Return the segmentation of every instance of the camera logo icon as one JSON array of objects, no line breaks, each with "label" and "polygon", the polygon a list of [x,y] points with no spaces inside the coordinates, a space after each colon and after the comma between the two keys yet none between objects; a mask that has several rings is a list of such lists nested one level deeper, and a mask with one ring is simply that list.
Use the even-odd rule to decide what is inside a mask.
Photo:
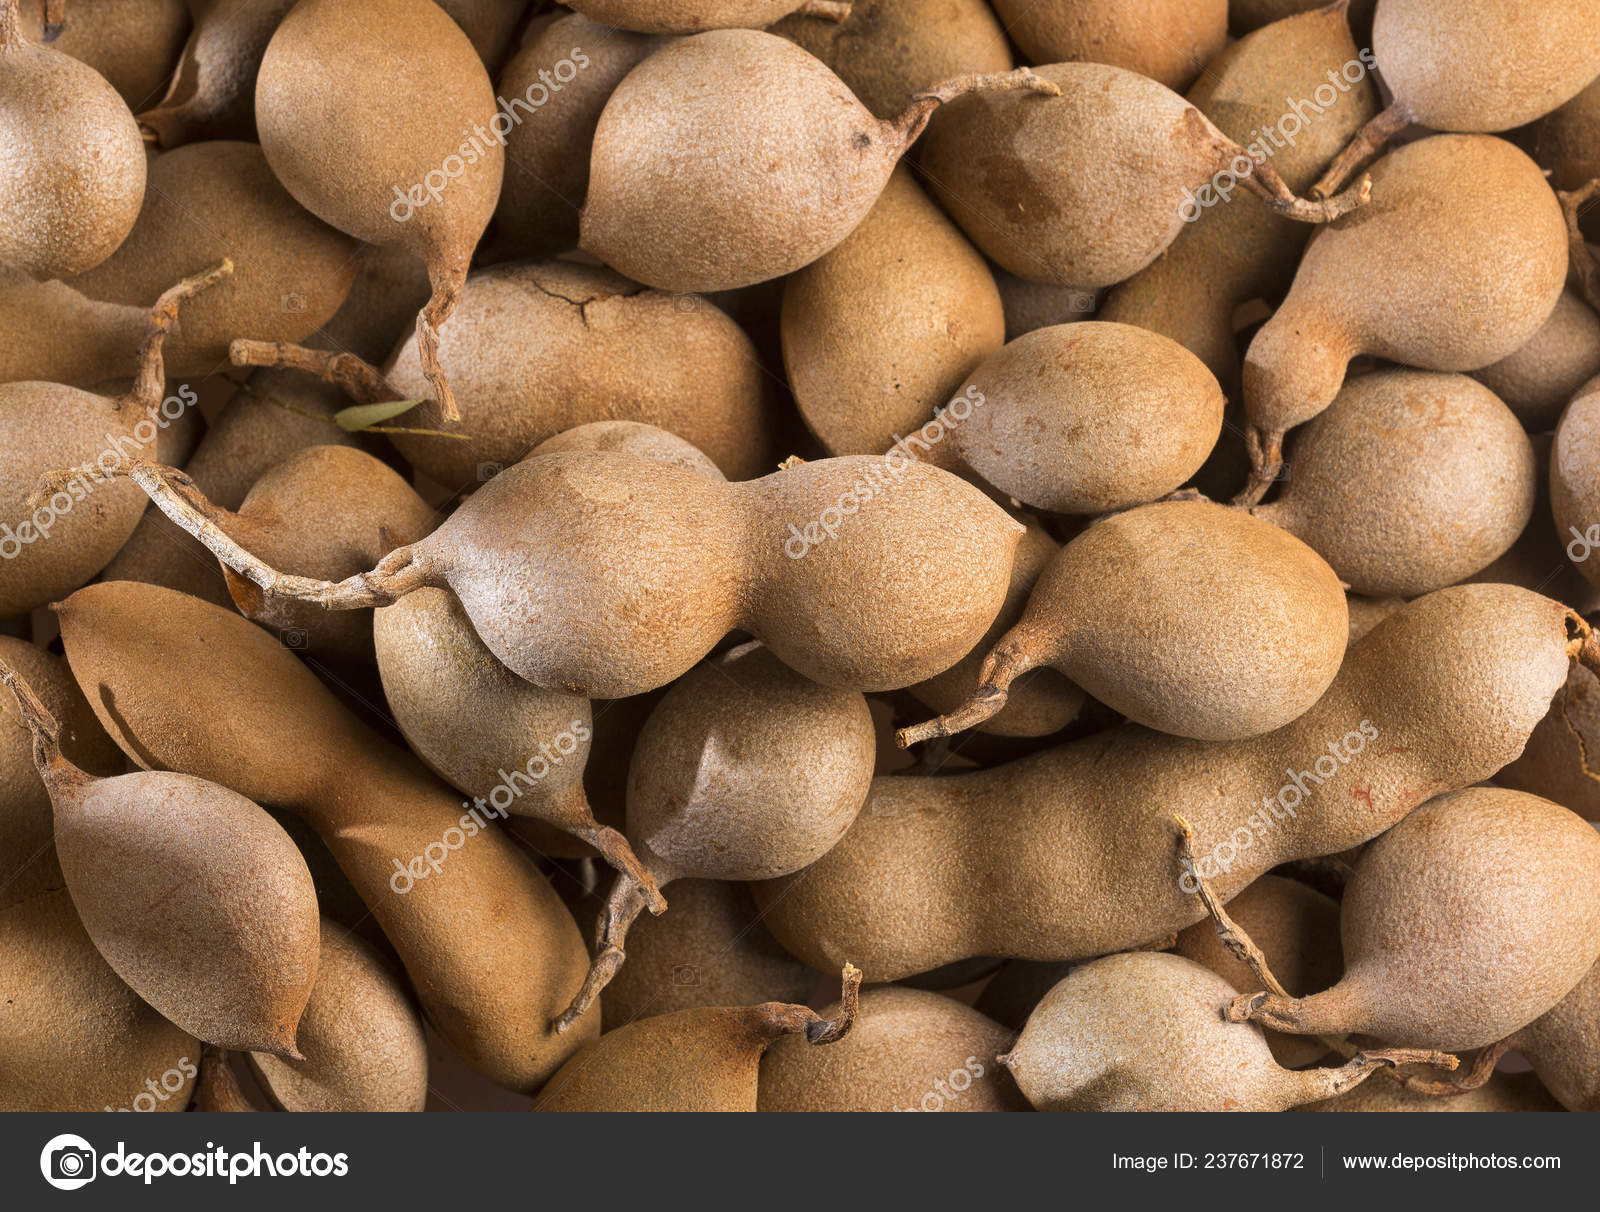
[{"label": "camera logo icon", "polygon": [[290,650],[299,651],[306,651],[309,647],[309,635],[306,630],[298,628],[291,628],[280,631],[280,639],[283,647]]},{"label": "camera logo icon", "polygon": [[41,1153],[41,1170],[44,1178],[51,1186],[61,1190],[75,1190],[93,1181],[97,1175],[97,1152],[83,1137],[72,1134],[61,1134],[48,1141]]},{"label": "camera logo icon", "polygon": [[690,964],[673,965],[671,972],[672,983],[677,986],[700,986],[701,980],[700,967]]}]

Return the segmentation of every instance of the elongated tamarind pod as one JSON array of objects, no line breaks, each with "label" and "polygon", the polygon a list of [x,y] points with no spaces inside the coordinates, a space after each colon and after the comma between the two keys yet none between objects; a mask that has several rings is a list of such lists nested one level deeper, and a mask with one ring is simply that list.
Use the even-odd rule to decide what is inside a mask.
[{"label": "elongated tamarind pod", "polygon": [[494,824],[494,813],[465,804],[411,756],[368,731],[277,639],[233,612],[154,586],[122,582],[91,586],[56,606],[69,662],[96,713],[122,749],[144,768],[189,772],[301,816],[317,830],[394,945],[434,1027],[466,1062],[505,1088],[531,1091],[599,1028],[598,1013],[558,1038],[548,1023],[580,987],[589,961],[577,925],[549,884]]},{"label": "elongated tamarind pod", "polygon": [[851,830],[821,860],[793,876],[750,885],[769,927],[784,945],[815,968],[826,969],[848,951],[871,982],[894,980],[964,958],[986,954],[1037,960],[1084,958],[1144,945],[1198,921],[1204,914],[1191,873],[1176,870],[1169,813],[1181,813],[1193,824],[1199,871],[1226,899],[1281,862],[1339,852],[1380,834],[1429,797],[1485,780],[1521,748],[1567,676],[1572,657],[1600,661],[1587,624],[1559,603],[1510,585],[1469,585],[1430,594],[1392,614],[1351,648],[1335,681],[1311,709],[1285,728],[1242,742],[1199,742],[1128,726],[980,772],[943,778],[878,777]]}]

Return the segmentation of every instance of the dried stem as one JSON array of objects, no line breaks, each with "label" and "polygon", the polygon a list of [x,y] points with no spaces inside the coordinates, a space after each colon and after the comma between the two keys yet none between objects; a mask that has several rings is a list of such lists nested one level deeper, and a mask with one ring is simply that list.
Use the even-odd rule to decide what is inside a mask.
[{"label": "dried stem", "polygon": [[230,344],[229,357],[234,366],[273,369],[291,369],[315,375],[323,381],[338,387],[356,404],[375,404],[400,399],[402,394],[390,387],[381,372],[355,354],[316,350],[289,343],[236,339]]},{"label": "dried stem", "polygon": [[23,680],[5,661],[0,661],[0,683],[12,691],[17,700],[21,721],[33,737],[35,762],[41,769],[63,760],[60,748],[60,727],[58,721],[28,683]]},{"label": "dried stem", "polygon": [[1595,178],[1575,191],[1557,191],[1568,230],[1570,264],[1586,301],[1595,310],[1600,313],[1600,268],[1580,229],[1580,211],[1583,206],[1600,195],[1600,178]]},{"label": "dried stem", "polygon": [[0,0],[0,50],[21,47],[26,41],[22,38],[19,5],[19,0]]},{"label": "dried stem", "polygon": [[1213,921],[1218,938],[1233,957],[1247,966],[1264,988],[1280,996],[1287,997],[1288,993],[1272,972],[1264,954],[1243,929],[1232,919],[1206,879],[1200,875],[1194,850],[1194,830],[1182,814],[1172,814],[1179,833],[1180,860],[1186,872],[1191,875],[1197,886],[1197,893]]},{"label": "dried stem", "polygon": [[220,263],[199,274],[183,280],[163,293],[149,311],[145,335],[140,345],[135,382],[123,400],[136,407],[151,408],[161,405],[165,390],[164,345],[172,327],[176,321],[180,304],[232,275],[234,267],[230,259],[224,258]]},{"label": "dried stem", "polygon": [[212,1045],[206,1045],[203,1050],[195,1092],[195,1110],[202,1112],[257,1112],[258,1108],[252,1104],[246,1095],[231,1064],[229,1053]]},{"label": "dried stem", "polygon": [[1491,1078],[1501,1057],[1514,1045],[1513,1037],[1480,1049],[1466,1072],[1454,1081],[1442,1082],[1416,1075],[1394,1074],[1394,1080],[1410,1091],[1432,1097],[1451,1097],[1480,1088]]},{"label": "dried stem", "polygon": [[1587,742],[1582,732],[1571,717],[1569,702],[1571,690],[1571,676],[1563,685],[1559,700],[1559,707],[1563,724],[1578,747],[1579,765],[1580,772],[1589,779],[1600,783],[1600,775],[1590,766]]},{"label": "dried stem", "polygon": [[654,876],[639,858],[624,834],[613,828],[600,824],[595,818],[580,787],[576,797],[583,801],[581,807],[582,819],[558,823],[571,834],[594,848],[609,865],[636,883],[652,916],[659,916],[667,910],[667,903]]},{"label": "dried stem", "polygon": [[639,883],[625,872],[619,871],[598,923],[595,956],[581,988],[568,1007],[552,1023],[557,1034],[567,1032],[593,1004],[596,998],[619,970],[626,958],[624,947],[628,930],[645,906],[645,896]]},{"label": "dried stem", "polygon": [[467,274],[467,266],[429,265],[429,274],[433,293],[418,315],[416,323],[416,338],[422,371],[435,392],[445,422],[457,422],[462,418],[444,370],[439,360],[439,329],[454,311],[459,303]]},{"label": "dried stem", "polygon": [[978,725],[996,715],[1006,704],[1010,687],[1015,679],[1039,664],[1032,657],[1020,654],[1008,634],[987,657],[980,671],[978,687],[967,703],[953,711],[918,725],[898,730],[895,735],[896,745],[901,749],[935,737],[950,736]]},{"label": "dried stem", "polygon": [[[1245,931],[1227,912],[1207,879],[1200,874],[1194,850],[1194,835],[1192,827],[1183,815],[1174,813],[1172,818],[1178,828],[1180,863],[1196,883],[1196,891],[1212,920],[1219,939],[1234,958],[1247,966],[1267,991],[1279,997],[1290,998],[1288,992],[1271,970],[1266,956]],[[1317,1039],[1328,1048],[1349,1060],[1358,1055],[1355,1047],[1342,1037],[1318,1035]],[[1243,998],[1235,1000],[1226,1013],[1229,1021],[1241,1021],[1233,1017],[1233,1008]]]},{"label": "dried stem", "polygon": [[808,1007],[790,1003],[768,1003],[756,1008],[765,1014],[767,1023],[775,1038],[779,1035],[804,1033],[809,1044],[819,1046],[835,1043],[847,1036],[854,1026],[859,1010],[859,989],[863,974],[847,961],[842,968],[842,984],[839,1010],[832,1018],[824,1019]]},{"label": "dried stem", "polygon": [[1326,198],[1338,191],[1362,163],[1382,149],[1392,138],[1409,124],[1410,116],[1396,103],[1372,118],[1349,142],[1310,191],[1313,197]]},{"label": "dried stem", "polygon": [[1264,431],[1251,424],[1245,431],[1246,444],[1252,467],[1246,486],[1231,502],[1234,507],[1245,508],[1257,505],[1282,472],[1283,464],[1282,449],[1284,434],[1282,430]]},{"label": "dried stem", "polygon": [[[1570,615],[1569,622],[1575,619],[1581,628],[1575,643],[1576,650],[1573,654],[1578,661],[1593,674],[1600,678],[1600,633],[1588,627],[1587,623],[1575,615]],[[1569,645],[1569,653],[1573,649]]]},{"label": "dried stem", "polygon": [[1301,1000],[1282,994],[1269,991],[1240,995],[1231,1002],[1224,1013],[1229,1022],[1251,1022],[1290,1034],[1308,1034],[1301,1025],[1297,1015]]},{"label": "dried stem", "polygon": [[[112,474],[116,477],[126,477],[137,483],[168,518],[199,541],[233,571],[250,580],[271,596],[319,604],[330,610],[349,610],[391,605],[401,597],[429,583],[425,566],[414,559],[413,546],[396,547],[371,570],[337,583],[280,573],[244,549],[219,526],[216,519],[229,516],[208,500],[190,478],[178,469],[137,459]],[[46,482],[67,473],[55,472]]]},{"label": "dried stem", "polygon": [[1391,1071],[1404,1064],[1425,1064],[1448,1071],[1458,1068],[1459,1059],[1451,1054],[1419,1049],[1380,1049],[1358,1052],[1340,1068],[1303,1070],[1296,1072],[1313,1102],[1338,1096],[1359,1085],[1376,1070],[1383,1068]]},{"label": "dried stem", "polygon": [[1320,224],[1331,222],[1367,203],[1371,196],[1371,179],[1364,174],[1351,188],[1329,198],[1307,199],[1296,196],[1270,164],[1258,160],[1251,174],[1241,179],[1241,183],[1246,189],[1255,194],[1274,212],[1285,218],[1305,223]]},{"label": "dried stem", "polygon": [[862,972],[846,961],[841,972],[841,988],[840,1011],[831,1019],[823,1019],[813,1015],[814,1020],[806,1029],[808,1043],[815,1045],[824,1045],[837,1042],[845,1037],[853,1027],[858,1015],[859,1005],[859,990],[862,979]]},{"label": "dried stem", "polygon": [[942,105],[963,96],[980,92],[1023,90],[1054,96],[1060,96],[1059,86],[1033,72],[1030,68],[1022,67],[1009,72],[968,74],[947,79],[913,95],[911,104],[891,123],[900,131],[904,146],[909,147],[921,134],[935,111]]}]

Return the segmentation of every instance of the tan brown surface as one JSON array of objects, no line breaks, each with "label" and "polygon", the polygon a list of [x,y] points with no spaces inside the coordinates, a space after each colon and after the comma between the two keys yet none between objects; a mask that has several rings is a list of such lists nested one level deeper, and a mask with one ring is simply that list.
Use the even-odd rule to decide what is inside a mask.
[{"label": "tan brown surface", "polygon": [[1350,380],[1327,408],[1296,434],[1287,451],[1292,475],[1274,502],[1251,509],[1253,515],[1290,531],[1322,555],[1352,592],[1377,597],[1415,597],[1468,579],[1505,553],[1529,525],[1537,495],[1537,460],[1520,421],[1493,392],[1467,376],[1422,371],[1382,370]]},{"label": "tan brown surface", "polygon": [[132,1109],[147,1080],[172,1074],[176,1087],[164,1099],[150,1098],[155,1111],[184,1111],[198,1070],[201,1045],[146,1004],[116,976],[85,933],[66,890],[56,889],[0,910],[0,1000],[8,1007],[0,1022],[0,1105],[6,1110],[100,1112],[107,1107]]},{"label": "tan brown surface", "polygon": [[[802,418],[830,454],[880,454],[923,425],[954,396],[970,372],[1003,344],[1004,322],[1000,298],[985,262],[920,188],[908,168],[899,167],[861,223],[838,246],[787,279],[783,294],[781,329],[785,370]],[[927,457],[935,464],[949,467],[951,451],[943,443]]]},{"label": "tan brown surface", "polygon": [[296,1036],[305,1060],[295,1061],[260,1053],[251,1054],[251,1064],[262,1085],[278,1107],[291,1111],[421,1111],[429,1088],[424,1028],[405,987],[371,947],[324,919],[317,978]]},{"label": "tan brown surface", "polygon": [[1473,788],[1437,797],[1399,822],[1364,852],[1342,903],[1341,926],[1346,958],[1345,976],[1330,989],[1299,999],[1270,998],[1251,1014],[1260,1022],[1305,1033],[1373,1035],[1396,1045],[1457,1051],[1494,1044],[1546,1012],[1564,998],[1600,958],[1600,905],[1589,891],[1600,877],[1600,835],[1571,811],[1532,795],[1498,788]]},{"label": "tan brown surface", "polygon": [[125,102],[103,76],[81,60],[23,37],[17,0],[0,4],[0,142],[7,150],[0,171],[0,262],[42,280],[76,274],[102,263],[124,241],[137,219],[147,183],[143,143]]},{"label": "tan brown surface", "polygon": [[[777,1112],[938,1111],[965,1112],[1019,1111],[1029,1109],[1008,1072],[995,1059],[1012,1044],[1015,1034],[953,998],[910,988],[887,987],[867,990],[860,998],[860,1020],[847,1038],[825,1049],[812,1048],[797,1036],[778,1040],[761,1060],[757,1110]],[[826,1017],[838,1012],[837,1002],[820,1012]]]},{"label": "tan brown surface", "polygon": [[1174,90],[1186,89],[1223,47],[1228,35],[1228,0],[995,0],[995,9],[1010,35],[1034,64],[1085,61],[1125,68],[1149,77]]}]

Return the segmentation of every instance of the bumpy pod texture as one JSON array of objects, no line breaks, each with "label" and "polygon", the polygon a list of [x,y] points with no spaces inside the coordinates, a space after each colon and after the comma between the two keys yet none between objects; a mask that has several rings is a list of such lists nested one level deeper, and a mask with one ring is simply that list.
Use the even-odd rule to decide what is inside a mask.
[{"label": "bumpy pod texture", "polygon": [[[48,44],[55,50],[86,63],[106,79],[134,112],[160,94],[173,71],[189,31],[190,13],[186,0],[88,0],[75,9],[64,30]],[[39,41],[45,0],[22,0],[23,37]]]},{"label": "bumpy pod texture", "polygon": [[107,442],[123,441],[129,449],[139,449],[134,428],[145,419],[142,410],[67,386],[39,383],[0,384],[0,440],[9,454],[0,466],[0,517],[16,535],[6,544],[8,557],[0,566],[0,617],[24,614],[90,581],[118,552],[134,530],[144,510],[136,485],[112,481],[94,483],[92,494],[80,484],[77,495],[67,487],[34,507],[28,501],[45,474],[69,467],[92,466],[104,454],[112,467],[119,461],[118,449]]},{"label": "bumpy pod texture", "polygon": [[860,973],[845,965],[845,1009],[834,1019],[824,1019],[803,1005],[771,1002],[745,1007],[696,1008],[644,1019],[613,1030],[582,1050],[551,1078],[529,1109],[536,1111],[665,1111],[752,1112],[757,1110],[759,1062],[764,1051],[783,1036],[803,1033],[811,1046],[825,1045],[847,1037],[854,1023]]},{"label": "bumpy pod texture", "polygon": [[1317,1069],[1290,1071],[1278,1066],[1260,1030],[1249,1024],[1228,1022],[1221,1012],[1236,993],[1224,978],[1181,956],[1146,952],[1108,956],[1077,969],[1055,986],[1034,1011],[1006,1062],[1026,1098],[1040,1111],[1279,1111],[1338,1092],[1339,1070]]},{"label": "bumpy pod texture", "polygon": [[[257,480],[235,514],[218,519],[228,533],[278,567],[298,575],[337,580],[368,568],[396,544],[416,541],[434,529],[440,517],[397,472],[373,456],[349,445],[314,446],[292,453]],[[336,615],[311,604],[278,598],[225,568],[225,575],[234,604],[249,618],[281,636],[294,636],[297,645],[320,660],[369,665],[374,658],[372,618],[365,612]]]},{"label": "bumpy pod texture", "polygon": [[[539,816],[560,808],[573,796],[582,806],[582,774],[591,732],[591,711],[588,699],[534,686],[503,667],[478,638],[458,601],[444,589],[424,589],[374,613],[374,636],[386,700],[411,748],[438,774],[468,796],[483,796],[504,781],[503,769],[519,769],[563,735],[572,735],[574,748],[555,767],[546,763],[531,795],[520,795],[507,809],[517,814]],[[475,727],[462,729],[464,719],[474,719]]]},{"label": "bumpy pod texture", "polygon": [[1332,989],[1301,999],[1268,998],[1252,1016],[1276,1026],[1312,1033],[1362,1033],[1407,1046],[1455,1051],[1494,1044],[1545,1013],[1569,994],[1600,957],[1600,835],[1566,808],[1521,792],[1477,787],[1437,797],[1394,826],[1364,853],[1343,901],[1341,919],[1347,972]]},{"label": "bumpy pod texture", "polygon": [[621,698],[667,684],[696,663],[730,630],[743,628],[762,638],[785,663],[823,685],[862,690],[897,688],[919,681],[964,656],[989,625],[1005,596],[1012,556],[1023,529],[972,486],[926,465],[851,457],[806,464],[745,484],[723,484],[675,467],[604,452],[569,452],[527,460],[490,481],[428,538],[385,558],[408,589],[421,585],[448,586],[456,593],[485,644],[506,666],[535,684],[592,697]]},{"label": "bumpy pod texture", "polygon": [[541,30],[509,61],[499,79],[497,96],[507,99],[520,114],[519,102],[550,96],[547,80],[568,60],[578,70],[566,83],[559,83],[560,97],[540,108],[534,120],[524,120],[507,132],[505,174],[495,214],[492,238],[496,254],[508,257],[548,257],[575,247],[579,237],[579,215],[588,189],[590,150],[601,113],[617,85],[637,64],[663,44],[659,37],[608,28],[578,13],[559,17]]},{"label": "bumpy pod texture", "polygon": [[41,279],[64,277],[94,267],[113,253],[135,225],[146,188],[146,165],[142,139],[127,105],[100,73],[53,47],[36,45],[22,37],[17,0],[7,0],[0,8],[0,216],[0,262]]},{"label": "bumpy pod texture", "polygon": [[[335,445],[354,447],[357,439],[329,421],[347,401],[335,388],[284,372],[260,371],[240,387],[208,427],[192,455],[183,464],[185,472],[212,503],[225,510],[238,510],[255,483],[275,465],[307,447]],[[103,571],[105,581],[137,581],[167,587],[225,606],[233,602],[219,564],[200,558],[175,525],[158,510],[147,509],[133,534]]]},{"label": "bumpy pod texture", "polygon": [[[1015,1034],[955,998],[915,989],[888,987],[866,991],[861,997],[861,1021],[846,1039],[826,1049],[814,1049],[795,1037],[778,1041],[761,1060],[758,1110],[779,1112],[924,1111],[986,1112],[1030,1109],[996,1058],[1015,1039]],[[826,1016],[838,1013],[837,1003],[821,1012]]]},{"label": "bumpy pod texture", "polygon": [[[52,811],[49,796],[34,761],[32,735],[19,716],[13,693],[0,685],[0,857],[0,909],[62,885],[63,878],[54,852]],[[119,752],[100,726],[62,659],[19,638],[0,636],[0,661],[14,670],[36,693],[60,725],[60,744],[67,759],[94,775],[120,774],[125,767]]]},{"label": "bumpy pod texture", "polygon": [[1244,364],[1244,397],[1250,422],[1264,433],[1279,433],[1309,419],[1328,405],[1340,389],[1349,359],[1361,352],[1424,369],[1471,372],[1508,356],[1532,337],[1551,315],[1565,283],[1568,241],[1560,206],[1538,167],[1519,148],[1485,135],[1439,135],[1397,148],[1378,161],[1372,172],[1372,202],[1322,230],[1308,247],[1287,299],[1251,342]]},{"label": "bumpy pod texture", "polygon": [[287,1111],[422,1111],[428,1091],[428,1058],[423,1026],[404,985],[370,946],[325,919],[315,986],[300,1022],[297,1044],[305,1059],[298,1061],[252,1052],[250,1061],[264,1089],[278,1106]]},{"label": "bumpy pod texture", "polygon": [[1033,63],[1084,61],[1107,64],[1135,71],[1177,91],[1186,88],[1223,47],[1228,33],[1229,4],[1225,0],[1007,0],[996,0],[995,8],[1011,36]]},{"label": "bumpy pod texture", "polygon": [[1532,433],[1551,429],[1565,406],[1586,381],[1600,374],[1600,317],[1571,289],[1564,291],[1547,321],[1525,344],[1507,358],[1475,372],[1472,376],[1496,393]]},{"label": "bumpy pod texture", "polygon": [[[0,1110],[101,1112],[105,1107],[165,1111],[185,1110],[200,1060],[200,1043],[139,998],[106,963],[82,927],[67,891],[58,888],[0,910],[0,1000],[8,1010],[0,1019]],[[177,1084],[158,1099],[147,1094],[146,1081],[165,1078],[170,1071]],[[147,1108],[135,1101],[143,1096],[153,1104]]]},{"label": "bumpy pod texture", "polygon": [[[1186,98],[1231,139],[1260,148],[1292,190],[1308,189],[1344,145],[1379,110],[1378,93],[1369,76],[1351,86],[1344,74],[1352,63],[1364,71],[1344,13],[1326,5],[1272,24],[1239,40],[1208,62],[1204,73]],[[1198,211],[1161,257],[1110,293],[1098,314],[1104,320],[1138,325],[1172,338],[1203,360],[1231,398],[1237,400],[1241,357],[1232,324],[1236,307],[1255,298],[1278,298],[1292,279],[1301,253],[1314,229],[1272,213],[1259,199],[1232,188],[1228,197]],[[1306,99],[1299,109],[1285,107],[1285,98]],[[1327,76],[1331,70],[1340,82],[1331,88]]]},{"label": "bumpy pod texture", "polygon": [[[488,468],[512,465],[547,438],[586,422],[627,419],[657,426],[691,441],[733,479],[746,479],[771,466],[767,390],[751,341],[725,313],[706,300],[646,289],[602,268],[562,263],[491,267],[470,277],[456,314],[440,335],[440,358],[454,384],[467,440],[396,434],[396,444],[412,463],[438,482],[454,487],[476,484]],[[426,402],[407,416],[408,428],[439,428],[443,419],[421,367],[416,344],[410,337],[396,349],[385,374],[396,398],[422,398]]]},{"label": "bumpy pod texture", "polygon": [[627,937],[627,960],[603,991],[604,1025],[608,1031],[645,1017],[699,1007],[752,1004],[764,996],[792,1002],[807,1002],[823,978],[782,949],[762,924],[745,886],[720,880],[680,879],[672,882],[669,912],[658,917],[645,914],[632,924]]},{"label": "bumpy pod texture", "polygon": [[198,19],[160,104],[139,113],[139,124],[153,132],[161,146],[169,148],[204,139],[255,140],[254,92],[261,61],[273,34],[296,0],[211,0],[198,8]]},{"label": "bumpy pod texture", "polygon": [[[1553,518],[1549,473],[1554,440],[1554,433],[1530,434],[1536,465],[1535,499],[1533,512],[1525,529],[1507,552],[1483,569],[1467,578],[1467,582],[1516,584],[1564,602],[1586,617],[1600,607],[1600,591],[1586,580],[1565,550],[1573,535],[1558,533]],[[1573,550],[1581,554],[1581,545]]]},{"label": "bumpy pod texture", "polygon": [[184,774],[145,772],[95,780],[73,771],[75,777],[50,778],[57,852],[66,881],[90,937],[121,978],[163,1015],[205,1041],[223,1047],[295,1054],[295,1032],[316,976],[319,935],[316,894],[305,860],[283,829],[261,807],[224,787]]},{"label": "bumpy pod texture", "polygon": [[1353,593],[1411,598],[1465,580],[1508,550],[1529,523],[1536,497],[1537,469],[1533,448],[1519,420],[1493,392],[1467,376],[1421,371],[1382,370],[1350,380],[1325,412],[1314,418],[1292,442],[1293,475],[1276,501],[1251,511],[1298,536],[1324,557]]},{"label": "bumpy pod texture", "polygon": [[1023,278],[1090,290],[1125,280],[1153,261],[1185,226],[1179,210],[1187,189],[1197,189],[1224,165],[1217,148],[1218,132],[1182,97],[1154,81],[1125,69],[1090,63],[1066,63],[1039,67],[1036,73],[1061,88],[1060,97],[1004,92],[964,97],[948,105],[924,143],[922,164],[938,198],[974,243],[993,260]]},{"label": "bumpy pod texture", "polygon": [[[880,454],[925,424],[957,391],[966,375],[1004,343],[1004,320],[1000,297],[985,261],[915,183],[909,169],[898,167],[866,218],[835,248],[787,279],[780,318],[785,369],[802,417],[830,454]],[[938,465],[948,465],[950,451],[937,448],[925,457]]]},{"label": "bumpy pod texture", "polygon": [[952,404],[970,414],[953,427],[952,446],[959,459],[1003,493],[1037,509],[1068,514],[1104,514],[1153,501],[1179,488],[1199,469],[1215,445],[1222,426],[1224,397],[1215,379],[1200,359],[1172,339],[1131,325],[1086,321],[1034,330],[983,360],[960,389],[971,405]]},{"label": "bumpy pod texture", "polygon": [[1493,777],[1497,784],[1546,798],[1564,806],[1590,821],[1600,821],[1600,782],[1589,773],[1589,755],[1600,754],[1600,681],[1585,667],[1575,666],[1548,714],[1533,731],[1522,754]]},{"label": "bumpy pod texture", "polygon": [[1547,1088],[1570,1111],[1600,1111],[1600,965],[1596,966],[1553,1008],[1514,1036],[1513,1046],[1524,1053]]},{"label": "bumpy pod texture", "polygon": [[663,34],[687,34],[722,28],[762,28],[808,5],[809,0],[579,0],[570,7],[604,25],[620,29]]},{"label": "bumpy pod texture", "polygon": [[[1269,874],[1258,879],[1227,904],[1228,914],[1262,951],[1272,972],[1289,992],[1300,996],[1335,984],[1343,972],[1339,902],[1295,880]],[[1223,945],[1212,920],[1194,923],[1178,935],[1175,952],[1214,971],[1237,989],[1259,988],[1259,979]],[[1322,1058],[1329,1050],[1320,1040],[1268,1030],[1265,1037],[1274,1057],[1284,1068],[1301,1068]]]},{"label": "bumpy pod texture", "polygon": [[[1558,190],[1575,190],[1600,175],[1600,76],[1570,101],[1520,133],[1517,138],[1541,166],[1551,170],[1551,184]],[[1590,240],[1600,239],[1600,217],[1591,214],[1584,219],[1583,228]]]},{"label": "bumpy pod texture", "polygon": [[722,30],[681,40],[648,57],[613,92],[595,131],[588,195],[581,221],[581,246],[630,278],[673,291],[725,290],[760,282],[800,269],[842,241],[866,216],[917,129],[875,118],[830,69],[783,38],[748,30]]},{"label": "bumpy pod texture", "polygon": [[356,242],[308,213],[279,183],[257,144],[241,142],[207,142],[188,145],[152,158],[144,206],[129,239],[103,264],[70,280],[71,287],[89,299],[144,308],[175,281],[225,257],[234,262],[234,275],[188,305],[171,341],[168,372],[173,377],[212,374],[227,360],[229,343],[237,337],[281,342],[303,340],[334,316],[347,297],[356,273]]},{"label": "bumpy pod texture", "polygon": [[1157,503],[1112,516],[1092,526],[1060,551],[1042,571],[1017,624],[991,649],[983,670],[984,687],[1003,686],[1020,671],[1048,663],[1098,699],[1139,723],[1171,733],[1205,739],[1235,739],[1263,734],[1290,722],[1317,701],[1339,669],[1348,637],[1347,607],[1337,577],[1324,561],[1297,538],[1242,513],[1206,502]]},{"label": "bumpy pod texture", "polygon": [[1363,1112],[1386,1113],[1421,1112],[1552,1112],[1561,1110],[1561,1106],[1550,1094],[1535,1073],[1498,1073],[1484,1085],[1461,1094],[1447,1097],[1412,1091],[1394,1081],[1378,1080],[1366,1082],[1356,1089],[1329,1100],[1294,1108],[1298,1112]]},{"label": "bumpy pod texture", "polygon": [[629,770],[627,833],[641,848],[654,871],[740,880],[761,880],[791,873],[825,853],[847,829],[868,792],[876,750],[874,730],[865,700],[859,694],[822,687],[792,672],[763,645],[747,643],[690,671],[669,690],[642,730]]},{"label": "bumpy pod texture", "polygon": [[1594,546],[1589,540],[1600,524],[1600,375],[1580,388],[1564,412],[1557,430],[1550,460],[1551,505],[1558,535],[1566,545],[1568,557],[1590,583],[1600,587],[1600,562],[1593,558]]},{"label": "bumpy pod texture", "polygon": [[933,6],[921,0],[854,0],[844,19],[827,19],[803,12],[786,17],[768,31],[795,42],[833,70],[876,117],[888,119],[901,114],[916,91],[933,83],[968,73],[994,73],[1010,71],[1014,65],[1006,34],[985,0],[944,0]]},{"label": "bumpy pod texture", "polygon": [[255,110],[262,148],[276,176],[302,205],[332,226],[367,243],[400,245],[427,263],[433,294],[417,317],[417,334],[428,379],[448,419],[458,419],[448,381],[436,358],[440,328],[456,307],[473,253],[495,210],[503,175],[504,149],[494,130],[503,119],[485,66],[462,29],[430,0],[306,0],[289,11],[267,46],[256,85]]},{"label": "bumpy pod texture", "polygon": [[1496,132],[1520,126],[1555,110],[1600,75],[1600,22],[1589,0],[1549,0],[1538,7],[1537,22],[1530,22],[1528,9],[1514,0],[1460,0],[1445,6],[1425,0],[1382,0],[1375,13],[1371,43],[1381,71],[1398,107],[1413,121],[1439,131]]},{"label": "bumpy pod texture", "polygon": [[[1038,522],[1030,520],[1017,548],[1006,598],[987,632],[965,657],[939,674],[908,689],[913,696],[933,711],[951,713],[972,698],[980,683],[980,672],[990,650],[1021,618],[1034,586],[1060,548]],[[1000,736],[1046,736],[1068,725],[1078,714],[1086,701],[1083,692],[1058,671],[1041,667],[1024,673],[1010,685],[1005,706],[996,714],[978,725],[978,730]]]}]

